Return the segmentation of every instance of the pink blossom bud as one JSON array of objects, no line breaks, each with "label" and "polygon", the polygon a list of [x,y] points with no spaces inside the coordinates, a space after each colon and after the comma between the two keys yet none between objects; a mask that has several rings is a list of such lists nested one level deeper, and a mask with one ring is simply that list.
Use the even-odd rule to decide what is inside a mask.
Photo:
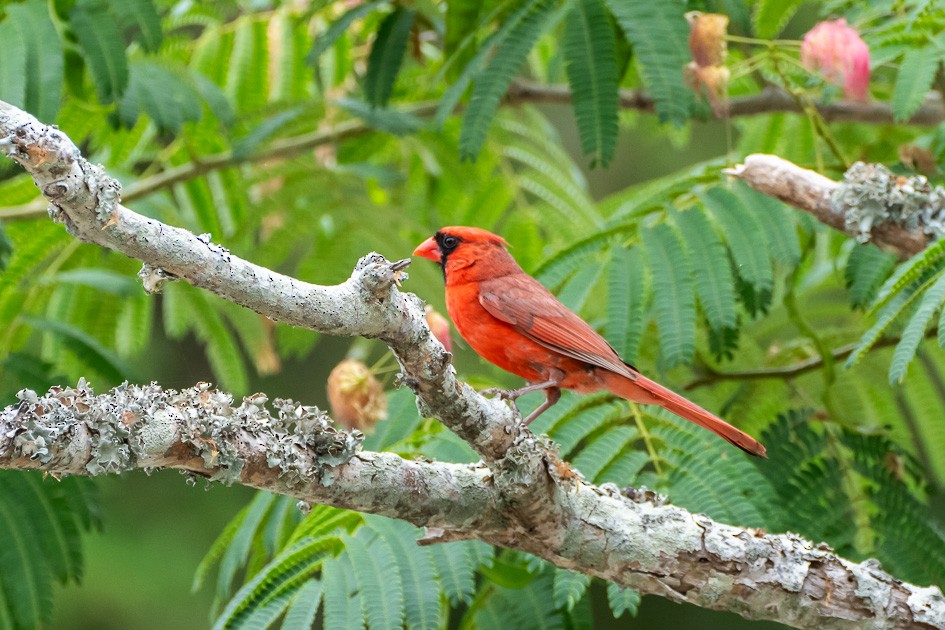
[{"label": "pink blossom bud", "polygon": [[831,21],[823,21],[814,26],[804,37],[801,48],[801,60],[804,66],[811,70],[819,70],[827,81],[843,87],[845,96],[851,99],[863,101],[867,100],[870,69],[869,49],[856,30],[849,26],[844,18]]},{"label": "pink blossom bud", "polygon": [[452,347],[450,331],[450,324],[446,318],[428,305],[425,307],[426,321],[433,334],[449,353],[452,351]]}]

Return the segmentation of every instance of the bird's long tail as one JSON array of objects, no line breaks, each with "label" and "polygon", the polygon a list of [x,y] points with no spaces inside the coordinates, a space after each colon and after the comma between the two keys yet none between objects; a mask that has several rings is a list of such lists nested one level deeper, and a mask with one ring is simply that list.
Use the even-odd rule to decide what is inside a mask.
[{"label": "bird's long tail", "polygon": [[606,381],[607,389],[617,395],[632,401],[647,404],[656,404],[681,417],[713,432],[734,445],[755,456],[766,457],[766,449],[762,444],[744,432],[736,428],[710,412],[663,386],[641,375],[633,380],[621,375],[610,373]]}]

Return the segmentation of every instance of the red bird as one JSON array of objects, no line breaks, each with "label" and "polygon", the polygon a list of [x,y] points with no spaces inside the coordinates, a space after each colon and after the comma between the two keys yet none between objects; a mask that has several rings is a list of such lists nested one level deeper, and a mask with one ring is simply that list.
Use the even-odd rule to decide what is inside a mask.
[{"label": "red bird", "polygon": [[413,254],[441,263],[445,278],[447,310],[458,332],[480,356],[503,369],[524,378],[530,385],[508,393],[513,399],[527,392],[544,389],[547,400],[525,419],[526,425],[557,402],[562,388],[584,393],[605,390],[631,401],[658,405],[679,416],[711,431],[750,454],[765,457],[765,447],[750,436],[692,402],[644,376],[623,360],[604,338],[533,278],[525,273],[507,250],[505,239],[483,229],[457,226],[443,228],[416,248]]}]

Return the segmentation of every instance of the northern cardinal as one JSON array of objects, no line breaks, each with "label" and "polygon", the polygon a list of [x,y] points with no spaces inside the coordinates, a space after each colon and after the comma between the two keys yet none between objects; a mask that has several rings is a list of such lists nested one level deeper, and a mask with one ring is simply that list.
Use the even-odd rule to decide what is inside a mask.
[{"label": "northern cardinal", "polygon": [[752,455],[765,457],[765,447],[750,436],[692,402],[644,376],[624,361],[602,336],[533,278],[525,273],[506,249],[506,240],[484,229],[457,226],[443,228],[416,248],[414,254],[440,263],[445,277],[447,310],[458,332],[480,356],[503,369],[524,378],[530,385],[506,394],[513,399],[527,392],[545,389],[546,400],[524,420],[526,425],[557,402],[562,388],[584,393],[605,390],[631,401],[658,405],[681,417],[709,430]]}]

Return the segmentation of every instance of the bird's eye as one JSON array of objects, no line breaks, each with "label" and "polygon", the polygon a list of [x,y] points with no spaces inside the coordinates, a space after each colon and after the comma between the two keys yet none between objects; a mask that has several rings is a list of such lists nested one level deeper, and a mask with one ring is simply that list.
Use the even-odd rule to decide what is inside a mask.
[{"label": "bird's eye", "polygon": [[448,235],[443,238],[442,243],[444,249],[450,251],[456,248],[459,243],[459,239],[454,236]]}]

